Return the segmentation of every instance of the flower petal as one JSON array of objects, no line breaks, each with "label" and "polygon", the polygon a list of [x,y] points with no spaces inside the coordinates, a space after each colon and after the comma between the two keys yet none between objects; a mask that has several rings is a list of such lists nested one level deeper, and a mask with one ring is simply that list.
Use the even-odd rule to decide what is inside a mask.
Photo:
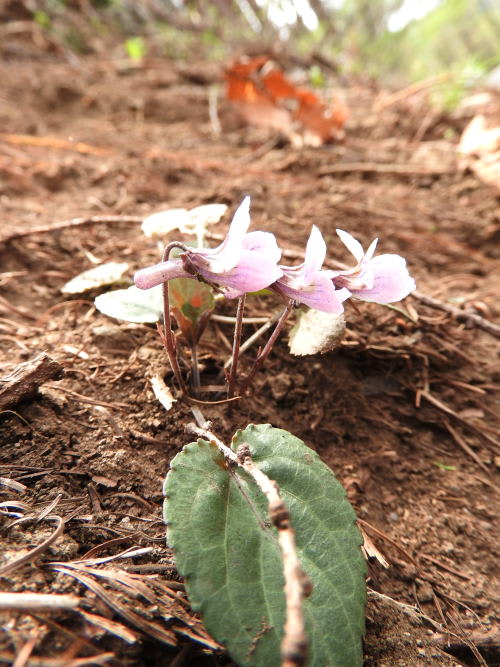
[{"label": "flower petal", "polygon": [[250,197],[246,196],[236,211],[234,215],[227,234],[225,238],[221,244],[215,248],[211,249],[202,249],[198,250],[194,249],[191,251],[194,256],[190,256],[191,261],[201,270],[206,269],[213,273],[220,274],[224,273],[234,268],[238,263],[242,249],[244,239],[251,221],[249,209],[250,205]]},{"label": "flower petal", "polygon": [[289,298],[306,305],[311,308],[324,312],[335,313],[342,313],[344,309],[341,303],[350,297],[350,292],[344,288],[337,291],[330,278],[329,274],[325,271],[317,272],[314,283],[303,289],[296,289],[292,288],[287,284],[279,280],[276,284],[276,289]]},{"label": "flower petal", "polygon": [[282,271],[273,259],[268,257],[264,254],[250,250],[243,249],[237,266],[227,272],[222,276],[205,270],[200,271],[202,277],[221,286],[226,298],[235,298],[247,292],[254,292],[268,287],[279,279],[283,275]]},{"label": "flower petal", "polygon": [[266,256],[271,261],[277,264],[281,256],[282,252],[278,246],[275,237],[272,233],[259,231],[255,231],[246,234],[243,240],[243,248]]},{"label": "flower petal", "polygon": [[384,304],[398,301],[404,298],[416,288],[414,279],[410,276],[406,266],[406,262],[404,258],[398,255],[392,254],[386,254],[375,257],[370,261],[369,266],[373,270],[374,278],[373,287],[369,289],[365,288],[357,290],[351,289],[353,296],[367,301],[371,301]]},{"label": "flower petal", "polygon": [[137,287],[141,289],[148,289],[171,279],[181,277],[194,277],[185,270],[181,259],[173,259],[137,271],[134,276],[134,282]]},{"label": "flower petal", "polygon": [[361,244],[350,234],[338,228],[336,231],[342,242],[353,255],[358,263],[359,264],[361,263],[364,257],[364,252]]},{"label": "flower petal", "polygon": [[378,242],[378,238],[377,238],[373,240],[365,254],[364,259],[365,262],[369,262],[372,258],[375,252],[376,247]]},{"label": "flower petal", "polygon": [[316,225],[313,224],[306,248],[302,278],[305,285],[308,285],[312,283],[316,275],[320,270],[325,259],[327,250],[325,242],[321,232]]}]

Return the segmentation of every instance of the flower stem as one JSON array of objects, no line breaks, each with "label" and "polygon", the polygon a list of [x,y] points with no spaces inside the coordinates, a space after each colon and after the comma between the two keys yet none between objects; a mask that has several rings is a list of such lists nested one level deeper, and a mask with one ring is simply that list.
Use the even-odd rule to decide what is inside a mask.
[{"label": "flower stem", "polygon": [[244,293],[238,300],[238,305],[237,309],[233,343],[233,348],[231,360],[231,368],[228,380],[227,398],[231,398],[234,397],[238,365],[241,336],[243,315],[246,295]]},{"label": "flower stem", "polygon": [[263,364],[269,355],[275,342],[277,339],[294,305],[294,300],[290,299],[286,307],[283,311],[271,335],[266,344],[255,360],[251,370],[242,385],[240,392],[242,396],[248,389],[253,381],[256,373]]},{"label": "flower stem", "polygon": [[[171,322],[168,283],[168,281],[162,284],[163,300],[164,329],[162,338],[169,360],[173,373],[182,392],[186,394],[186,389],[179,365],[176,350],[176,343],[173,335]],[[174,247],[179,247],[184,250],[187,247],[177,242],[172,242],[166,246],[163,254],[162,261],[164,262],[168,261],[170,253]]]},{"label": "flower stem", "polygon": [[197,347],[195,343],[191,347],[192,369],[192,381],[194,393],[195,397],[196,396],[200,387],[200,376],[198,362]]}]

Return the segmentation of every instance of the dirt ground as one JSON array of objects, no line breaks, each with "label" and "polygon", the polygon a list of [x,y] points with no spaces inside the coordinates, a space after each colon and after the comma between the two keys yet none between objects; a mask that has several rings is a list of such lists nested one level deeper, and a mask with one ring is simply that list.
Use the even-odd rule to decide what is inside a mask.
[{"label": "dirt ground", "polygon": [[[217,135],[209,118],[209,91],[220,80],[217,66],[152,60],[139,65],[90,57],[67,62],[50,53],[11,55],[1,64],[0,121],[0,370],[3,377],[43,351],[64,366],[64,378],[45,382],[38,392],[0,414],[2,565],[40,545],[58,530],[61,535],[22,566],[0,577],[2,591],[60,592],[81,596],[86,615],[72,611],[3,613],[0,662],[19,665],[230,665],[190,610],[165,539],[161,517],[162,483],[172,458],[190,438],[183,425],[193,420],[188,403],[180,398],[168,414],[153,395],[149,378],[159,371],[172,386],[168,363],[155,327],[110,320],[93,307],[93,293],[68,297],[60,289],[70,278],[102,261],[128,261],[129,273],[158,260],[158,246],[140,232],[140,218],[158,210],[219,202],[234,210],[246,193],[252,196],[253,228],[272,231],[300,259],[312,223],[318,225],[338,260],[343,261],[334,228],[344,228],[367,244],[378,235],[380,251],[405,255],[421,293],[494,321],[500,310],[497,302],[500,216],[499,193],[456,163],[456,143],[472,112],[440,113],[431,108],[423,95],[409,95],[377,111],[373,105],[386,95],[367,81],[343,82],[350,113],[343,143],[297,150],[264,130],[248,128],[220,96],[217,109],[223,133]],[[396,309],[365,303],[346,306],[347,334],[337,350],[322,357],[291,357],[284,335],[257,379],[253,393],[232,406],[203,407],[219,436],[228,440],[237,428],[257,422],[290,429],[319,453],[344,485],[366,533],[388,564],[371,557],[365,645],[366,667],[499,664],[498,593],[497,489],[494,478],[500,464],[498,444],[498,340],[466,317],[461,320],[412,296]],[[208,374],[229,356],[230,326],[214,322],[201,342],[201,360]],[[247,315],[264,316],[280,307],[275,300],[251,298]],[[98,564],[95,559],[116,555],[131,547],[147,549],[134,558]],[[57,226],[65,220],[104,216],[80,225]],[[210,229],[221,236],[231,215]],[[220,312],[233,315],[235,305],[228,301]],[[248,369],[256,348],[241,358]],[[121,583],[102,574],[120,571]],[[245,338],[258,326],[245,324]]]}]

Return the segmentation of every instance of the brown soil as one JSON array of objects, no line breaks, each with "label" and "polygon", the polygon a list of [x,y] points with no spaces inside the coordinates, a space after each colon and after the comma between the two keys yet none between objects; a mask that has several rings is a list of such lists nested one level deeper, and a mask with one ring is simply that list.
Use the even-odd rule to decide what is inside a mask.
[{"label": "brown soil", "polygon": [[[3,615],[0,660],[9,664],[23,649],[33,657],[17,664],[68,664],[86,656],[89,664],[227,664],[186,606],[161,522],[162,483],[171,459],[189,439],[183,426],[193,419],[187,403],[179,400],[167,414],[151,392],[149,377],[159,371],[171,380],[161,342],[153,327],[112,321],[93,308],[93,294],[71,299],[61,294],[62,284],[98,261],[129,261],[130,272],[158,260],[157,245],[143,236],[138,223],[119,219],[51,230],[59,222],[79,216],[141,216],[166,208],[224,202],[234,209],[245,193],[252,196],[253,227],[275,232],[281,245],[301,253],[312,223],[319,225],[330,247],[338,249],[335,227],[346,229],[367,243],[379,235],[381,252],[398,252],[407,258],[421,292],[492,319],[499,314],[494,295],[498,257],[499,203],[497,193],[455,164],[455,143],[468,117],[435,113],[421,97],[408,97],[378,113],[372,109],[378,90],[356,81],[346,90],[351,113],[344,144],[294,151],[286,142],[266,143],[270,135],[243,125],[224,101],[218,101],[222,135],[215,135],[208,116],[208,93],[217,76],[217,68],[152,61],[139,67],[90,58],[70,64],[44,56],[41,60],[7,60],[1,65],[0,124],[4,133],[46,138],[43,146],[4,134],[0,138],[0,343],[2,376],[44,350],[63,365],[66,374],[2,415],[0,474],[27,487],[2,486],[3,564],[43,542],[54,530],[53,520],[27,521],[8,528],[16,516],[60,515],[66,521],[63,535],[29,563],[0,579],[3,591],[69,592],[86,598],[86,609],[135,630],[137,641],[131,644],[69,612]],[[284,336],[258,376],[253,394],[233,405],[202,408],[222,439],[250,422],[289,428],[319,453],[342,481],[367,533],[390,564],[386,569],[375,559],[370,565],[369,587],[393,600],[369,594],[365,645],[366,665],[373,667],[498,664],[495,581],[497,557],[494,473],[500,462],[494,439],[498,421],[498,348],[494,336],[411,297],[397,310],[371,304],[347,305],[348,332],[339,349],[322,357],[291,358]],[[111,564],[163,583],[175,595],[151,602],[101,582],[103,589],[150,624],[142,631],[75,579],[54,569],[50,562],[110,556],[132,546],[152,548],[142,556]],[[201,345],[202,361],[207,369],[228,358],[223,340],[232,333],[226,324],[211,327]],[[250,299],[249,315],[264,315],[279,304]],[[399,603],[419,606],[435,625],[409,612]],[[152,627],[168,630],[172,647],[153,634]],[[377,165],[416,165],[390,173]],[[345,170],[328,174],[329,167],[345,164]],[[212,229],[222,235],[227,218]],[[47,230],[9,238],[42,226]],[[223,313],[232,314],[234,304],[226,303]],[[242,358],[247,368],[255,349]],[[74,142],[62,148],[53,138]]]}]

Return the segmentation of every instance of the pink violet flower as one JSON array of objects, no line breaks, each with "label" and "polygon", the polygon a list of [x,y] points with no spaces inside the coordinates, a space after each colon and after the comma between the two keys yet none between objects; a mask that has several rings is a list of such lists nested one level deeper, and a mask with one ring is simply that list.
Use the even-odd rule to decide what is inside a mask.
[{"label": "pink violet flower", "polygon": [[310,236],[307,243],[304,261],[301,265],[294,267],[280,266],[284,275],[271,287],[286,297],[292,299],[309,307],[320,311],[339,314],[343,312],[342,302],[349,298],[350,292],[346,288],[336,289],[331,279],[330,272],[321,270],[326,254],[326,245],[320,230],[313,225]]},{"label": "pink violet flower", "polygon": [[353,296],[363,300],[384,304],[398,301],[404,298],[416,288],[414,279],[409,275],[404,257],[394,254],[385,254],[373,257],[378,239],[373,240],[365,254],[360,243],[351,235],[343,230],[337,229],[337,233],[344,244],[357,260],[356,266],[351,269],[340,271],[331,271],[330,275],[335,286],[347,288]]},{"label": "pink violet flower", "polygon": [[280,278],[283,272],[277,264],[281,256],[281,251],[278,247],[273,234],[259,231],[247,233],[250,222],[250,197],[246,196],[236,211],[226,236],[220,245],[215,248],[189,248],[178,257],[140,270],[134,276],[135,285],[141,289],[148,289],[171,279],[181,277],[198,278],[219,287],[226,298],[235,298],[247,292],[258,291],[267,287]]}]

